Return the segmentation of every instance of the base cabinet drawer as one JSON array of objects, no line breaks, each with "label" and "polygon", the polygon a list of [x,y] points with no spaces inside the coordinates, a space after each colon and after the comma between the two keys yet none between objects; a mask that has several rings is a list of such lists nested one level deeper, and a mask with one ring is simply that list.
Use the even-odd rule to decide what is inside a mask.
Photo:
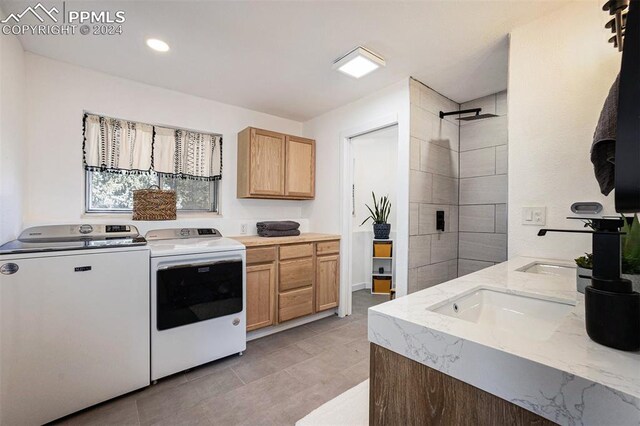
[{"label": "base cabinet drawer", "polygon": [[281,261],[279,265],[279,292],[282,292],[313,285],[314,272],[313,257],[287,261]]},{"label": "base cabinet drawer", "polygon": [[313,255],[313,243],[306,243],[304,244],[298,244],[284,245],[280,246],[280,260],[284,260],[297,258],[308,257]]},{"label": "base cabinet drawer", "polygon": [[313,313],[313,287],[308,287],[279,294],[279,311],[278,320],[281,322],[308,315]]},{"label": "base cabinet drawer", "polygon": [[334,254],[338,254],[340,250],[340,240],[334,241],[328,241],[318,242],[316,245],[316,255]]},{"label": "base cabinet drawer", "polygon": [[276,247],[275,246],[271,247],[255,248],[250,248],[246,250],[246,262],[248,265],[260,263],[273,262],[276,260]]}]

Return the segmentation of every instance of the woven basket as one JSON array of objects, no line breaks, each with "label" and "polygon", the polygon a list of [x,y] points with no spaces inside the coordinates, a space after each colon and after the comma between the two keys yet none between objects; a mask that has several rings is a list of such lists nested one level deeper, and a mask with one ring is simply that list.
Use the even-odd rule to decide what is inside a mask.
[{"label": "woven basket", "polygon": [[172,190],[161,190],[158,186],[154,185],[147,189],[141,190],[135,190],[133,194],[133,220],[176,220],[176,192]]}]

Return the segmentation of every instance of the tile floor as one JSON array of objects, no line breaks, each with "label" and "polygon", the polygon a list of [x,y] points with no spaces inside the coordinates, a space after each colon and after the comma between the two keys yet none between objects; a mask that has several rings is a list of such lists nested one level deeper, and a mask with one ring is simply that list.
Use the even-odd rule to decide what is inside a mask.
[{"label": "tile floor", "polygon": [[319,406],[368,378],[369,374],[369,350],[366,311],[368,307],[388,300],[388,296],[373,296],[366,289],[353,293],[353,315],[342,319],[334,316],[249,342],[244,356],[233,356],[160,380],[157,384],[96,406],[61,420],[57,424],[66,425],[291,425]]}]

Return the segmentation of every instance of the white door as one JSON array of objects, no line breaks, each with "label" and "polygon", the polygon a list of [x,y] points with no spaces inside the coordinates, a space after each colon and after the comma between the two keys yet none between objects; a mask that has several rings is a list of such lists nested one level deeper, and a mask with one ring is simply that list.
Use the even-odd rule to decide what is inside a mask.
[{"label": "white door", "polygon": [[[0,275],[1,413],[0,423],[4,425],[21,425],[42,424],[111,398],[148,385],[150,381],[149,294],[149,255],[147,250],[68,255],[12,260],[20,269],[13,275]],[[5,258],[0,258],[0,264],[10,262]]]}]

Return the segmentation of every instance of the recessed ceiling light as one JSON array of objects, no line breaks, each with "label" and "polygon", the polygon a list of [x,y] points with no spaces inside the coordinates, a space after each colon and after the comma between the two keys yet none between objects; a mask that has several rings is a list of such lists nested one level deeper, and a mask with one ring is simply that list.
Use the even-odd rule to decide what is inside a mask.
[{"label": "recessed ceiling light", "polygon": [[147,46],[156,51],[161,52],[166,52],[170,50],[170,49],[169,45],[165,42],[161,40],[152,38],[146,40],[146,42]]},{"label": "recessed ceiling light", "polygon": [[380,56],[361,46],[358,46],[346,54],[334,61],[333,68],[338,70],[352,77],[359,78],[377,69],[381,66],[385,66],[385,60]]}]

